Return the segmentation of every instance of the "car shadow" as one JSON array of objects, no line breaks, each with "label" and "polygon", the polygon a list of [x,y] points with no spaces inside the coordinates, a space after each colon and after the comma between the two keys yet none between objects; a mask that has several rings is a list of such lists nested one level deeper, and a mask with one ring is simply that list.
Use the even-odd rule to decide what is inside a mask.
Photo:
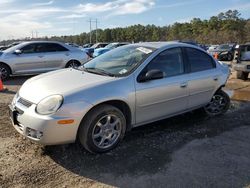
[{"label": "car shadow", "polygon": [[28,79],[32,77],[31,75],[27,76],[15,76],[11,77],[7,80],[3,82],[4,85],[9,86],[20,86]]},{"label": "car shadow", "polygon": [[[238,116],[242,115],[240,111],[234,112],[230,112],[222,116],[218,117],[209,118],[203,114],[200,110],[193,112],[178,116],[135,128],[127,134],[125,138],[119,146],[110,152],[103,154],[91,154],[86,151],[78,144],[73,144],[58,146],[46,146],[44,149],[44,155],[48,155],[57,163],[66,169],[78,175],[85,177],[107,184],[114,186],[124,186],[124,183],[119,182],[116,178],[125,177],[134,177],[138,175],[146,175],[151,176],[159,172],[166,170],[171,162],[171,154],[189,142],[195,139],[199,139],[216,136],[224,132],[243,125],[247,123],[238,121],[232,124],[233,116]],[[126,182],[125,187],[132,187],[132,182]]]}]

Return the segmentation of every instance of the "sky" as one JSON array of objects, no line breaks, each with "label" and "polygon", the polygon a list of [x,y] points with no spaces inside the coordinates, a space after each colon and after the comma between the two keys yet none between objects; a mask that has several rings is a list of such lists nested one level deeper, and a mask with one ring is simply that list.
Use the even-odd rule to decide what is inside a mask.
[{"label": "sky", "polygon": [[98,0],[26,0],[0,0],[0,40],[23,38],[37,35],[38,37],[51,36],[72,35],[90,31],[88,19],[93,18],[92,28],[95,29],[96,25],[93,20],[98,20],[97,26],[102,29],[120,27],[124,27],[136,24],[143,24],[141,25],[154,24],[160,26],[169,25],[178,22],[187,22],[195,18],[208,19],[212,16],[217,15],[230,9],[236,9],[241,13],[241,17],[248,19],[250,16],[250,0]]}]

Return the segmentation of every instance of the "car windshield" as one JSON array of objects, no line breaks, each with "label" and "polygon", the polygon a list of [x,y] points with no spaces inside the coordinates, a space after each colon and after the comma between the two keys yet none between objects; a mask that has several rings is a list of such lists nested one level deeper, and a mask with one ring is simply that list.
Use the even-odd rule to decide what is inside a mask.
[{"label": "car windshield", "polygon": [[219,45],[217,49],[222,50],[230,50],[232,48],[228,45],[220,45],[220,47]]},{"label": "car windshield", "polygon": [[133,45],[128,45],[130,46],[124,46],[120,48],[117,48],[91,60],[79,68],[80,69],[84,69],[85,71],[94,73],[112,76],[121,76],[126,75],[132,72],[132,70],[136,67],[156,49],[152,48]]},{"label": "car windshield", "polygon": [[108,44],[105,48],[109,48],[110,49],[115,47],[118,43],[112,43]]}]

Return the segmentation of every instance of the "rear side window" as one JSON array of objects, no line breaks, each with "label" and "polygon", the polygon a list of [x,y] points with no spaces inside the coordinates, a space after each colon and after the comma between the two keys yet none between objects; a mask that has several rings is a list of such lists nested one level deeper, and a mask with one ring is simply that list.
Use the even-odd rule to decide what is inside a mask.
[{"label": "rear side window", "polygon": [[215,63],[213,59],[207,54],[199,50],[192,48],[186,48],[185,47],[187,56],[190,66],[190,70],[191,72],[195,72],[207,70],[215,68]]},{"label": "rear side window", "polygon": [[41,43],[37,45],[37,47],[36,51],[41,53],[42,52],[56,52],[67,51],[69,50],[64,47],[58,44],[52,43]]}]

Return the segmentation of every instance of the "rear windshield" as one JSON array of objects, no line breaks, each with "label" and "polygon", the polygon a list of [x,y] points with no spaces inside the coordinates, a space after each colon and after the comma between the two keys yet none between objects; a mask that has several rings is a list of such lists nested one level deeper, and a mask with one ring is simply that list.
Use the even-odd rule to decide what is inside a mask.
[{"label": "rear windshield", "polygon": [[245,61],[250,61],[250,45],[248,46],[243,46],[241,49],[240,55],[241,53],[240,57],[240,60]]}]

